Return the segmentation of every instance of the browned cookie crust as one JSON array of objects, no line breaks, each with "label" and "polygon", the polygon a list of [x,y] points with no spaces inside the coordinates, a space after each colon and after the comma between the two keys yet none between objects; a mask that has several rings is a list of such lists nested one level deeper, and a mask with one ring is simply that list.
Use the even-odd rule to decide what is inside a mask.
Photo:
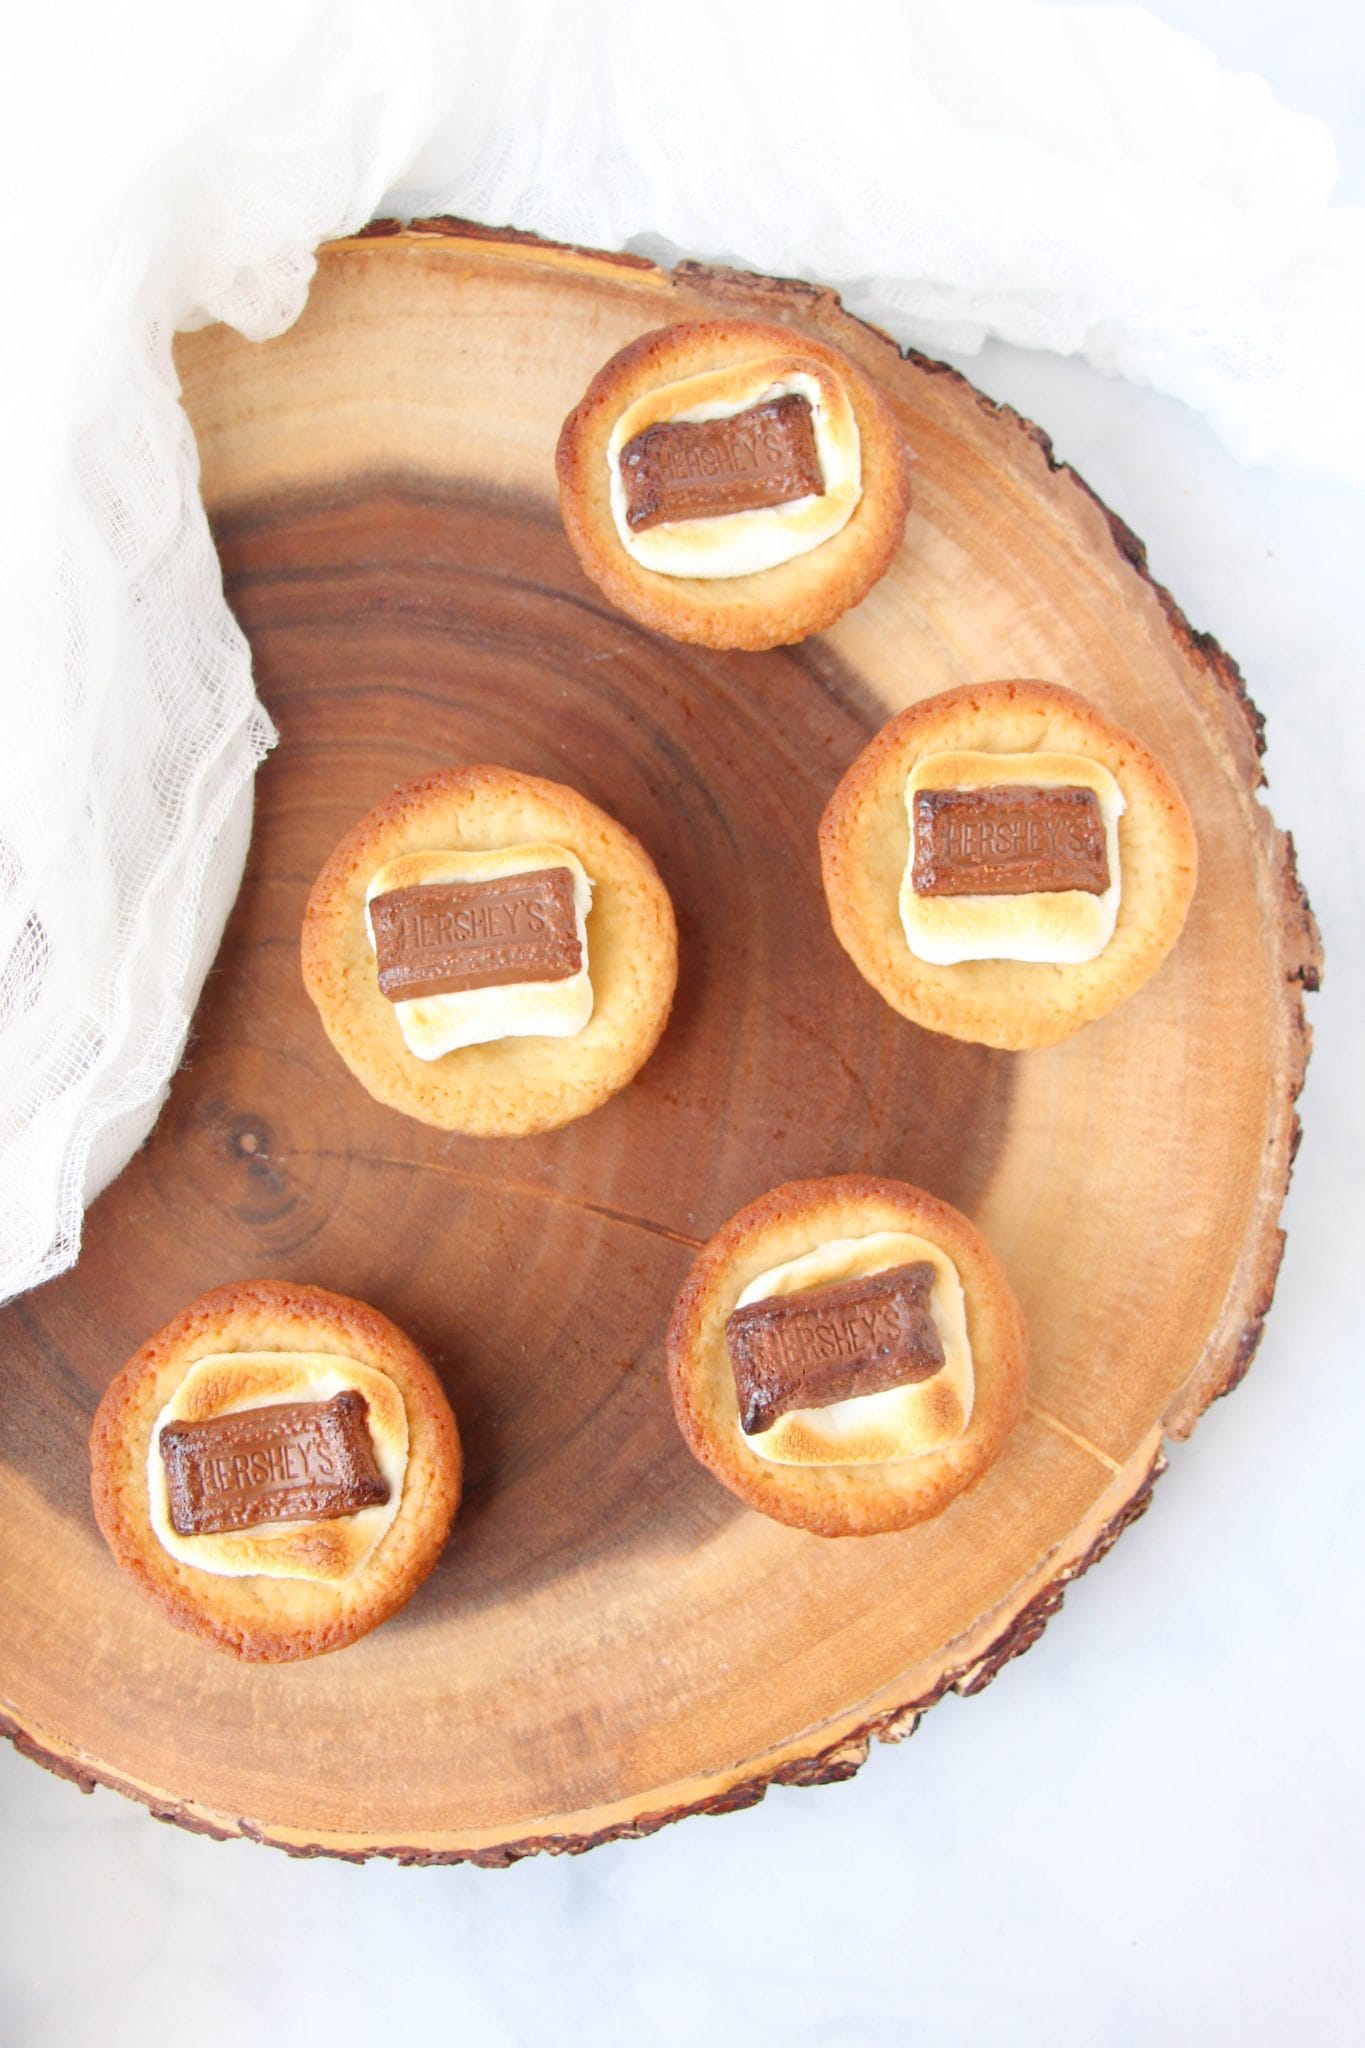
[{"label": "browned cookie crust", "polygon": [[[188,1306],[134,1355],[110,1384],[97,1410],[90,1434],[94,1515],[115,1559],[162,1608],[172,1622],[247,1661],[280,1662],[308,1657],[352,1643],[401,1608],[433,1569],[447,1539],[461,1493],[461,1450],[455,1419],[431,1365],[401,1330],[371,1306],[321,1289],[279,1281],[248,1281],[217,1288]],[[256,1575],[236,1579],[197,1570],[167,1552],[153,1530],[148,1506],[147,1463],[152,1429],[157,1417],[197,1358],[256,1350],[322,1352],[350,1357],[388,1376],[402,1395],[408,1430],[408,1457],[398,1514],[371,1556],[350,1578],[329,1584]]]},{"label": "browned cookie crust", "polygon": [[[954,688],[913,705],[882,728],[845,773],[820,820],[820,850],[825,891],[835,934],[865,979],[903,1016],[933,1031],[1011,1051],[1053,1045],[1115,1008],[1155,973],[1181,934],[1197,878],[1197,841],[1188,808],[1170,775],[1137,738],[1116,726],[1085,699],[1062,686],[1038,681],[1004,681]],[[1092,961],[1063,965],[984,959],[944,967],[921,960],[910,950],[900,918],[899,893],[910,842],[904,787],[912,767],[926,754],[957,749],[992,752],[1052,751],[1084,755],[1110,770],[1128,806],[1119,822],[1121,892],[1115,934]]]},{"label": "browned cookie crust", "polygon": [[[522,1135],[556,1128],[596,1108],[630,1081],[655,1048],[670,1012],[677,974],[676,926],[670,899],[647,852],[630,832],[573,789],[497,766],[442,770],[398,788],[349,832],[324,866],[309,897],[302,934],[302,975],[329,1037],[351,1071],[377,1100],[440,1128],[476,1135]],[[469,1046],[430,1061],[417,1058],[403,1041],[392,1003],[382,995],[364,921],[365,890],[376,871],[400,855],[425,850],[493,850],[537,841],[560,844],[577,855],[595,886],[587,930],[594,1009],[587,1026],[570,1038],[522,1037]]]},{"label": "browned cookie crust", "polygon": [[[909,502],[908,459],[892,410],[871,382],[844,354],[787,327],[735,320],[682,323],[646,333],[614,356],[598,374],[561,430],[556,459],[564,528],[586,573],[618,608],[661,634],[715,648],[760,650],[791,643],[823,630],[863,597],[885,572],[903,537]],[[611,513],[607,448],[613,426],[628,405],[657,386],[761,356],[767,352],[810,357],[838,374],[851,400],[861,447],[862,497],[844,528],[817,547],[771,568],[732,578],[687,578],[656,573],[635,562],[622,546]]]},{"label": "browned cookie crust", "polygon": [[[701,1250],[677,1299],[666,1342],[675,1414],[690,1449],[736,1496],[771,1518],[826,1536],[863,1535],[905,1528],[938,1515],[992,1464],[1023,1411],[1027,1372],[1026,1338],[1022,1315],[999,1261],[965,1216],[928,1193],[896,1180],[855,1175],[786,1183],[737,1213]],[[748,1448],[741,1433],[725,1325],[743,1289],[762,1273],[834,1239],[863,1236],[884,1230],[913,1232],[943,1249],[957,1267],[963,1290],[976,1390],[971,1420],[961,1439],[943,1449],[886,1465],[801,1467],[770,1464]]]}]

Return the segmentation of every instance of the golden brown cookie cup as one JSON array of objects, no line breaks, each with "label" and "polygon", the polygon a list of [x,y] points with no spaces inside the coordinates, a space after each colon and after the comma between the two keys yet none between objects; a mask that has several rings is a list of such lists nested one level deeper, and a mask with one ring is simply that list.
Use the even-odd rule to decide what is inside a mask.
[{"label": "golden brown cookie cup", "polygon": [[[322,869],[309,897],[302,934],[302,974],[328,1036],[353,1074],[378,1101],[439,1128],[475,1135],[522,1135],[554,1129],[595,1109],[628,1083],[654,1050],[669,1016],[677,973],[676,926],[670,899],[647,853],[631,833],[579,793],[563,785],[497,766],[441,770],[397,789],[349,832]],[[402,854],[428,850],[492,850],[543,841],[563,845],[578,856],[595,886],[586,932],[594,1014],[572,1038],[522,1037],[469,1046],[430,1061],[418,1058],[404,1043],[393,1004],[381,994],[364,918],[365,892],[375,872]]]},{"label": "golden brown cookie cup", "polygon": [[[735,1215],[700,1252],[678,1297],[667,1336],[668,1365],[676,1418],[692,1453],[747,1505],[779,1521],[824,1536],[864,1535],[903,1529],[938,1515],[991,1466],[1023,1411],[1027,1372],[1026,1336],[1022,1316],[999,1261],[965,1215],[904,1182],[859,1175],[788,1183],[759,1198]],[[973,1413],[963,1437],[946,1448],[886,1465],[798,1467],[769,1463],[750,1449],[740,1431],[733,1373],[726,1342],[726,1323],[745,1287],[764,1272],[833,1240],[885,1231],[909,1231],[941,1247],[956,1266],[962,1283],[975,1382]]]},{"label": "golden brown cookie cup", "polygon": [[[681,323],[647,333],[617,353],[598,374],[561,430],[556,461],[564,529],[586,573],[619,609],[660,634],[714,648],[761,650],[792,643],[825,629],[865,595],[885,572],[901,542],[909,504],[908,459],[893,413],[874,385],[845,355],[795,329],[735,320]],[[620,542],[612,513],[607,449],[612,429],[626,407],[655,387],[773,353],[787,358],[795,351],[833,369],[849,394],[859,431],[863,495],[844,528],[819,546],[775,567],[732,578],[689,578],[656,573],[636,563]]]},{"label": "golden brown cookie cup", "polygon": [[[937,1033],[1013,1051],[1053,1045],[1115,1008],[1153,976],[1181,934],[1197,878],[1197,846],[1190,814],[1173,780],[1145,747],[1079,695],[1058,685],[1035,681],[1005,681],[955,688],[925,700],[893,718],[858,756],[839,783],[822,817],[819,838],[824,887],[835,934],[863,977],[904,1017]],[[912,954],[900,918],[899,893],[910,844],[904,783],[923,755],[958,749],[991,752],[1053,751],[1085,755],[1109,769],[1127,801],[1119,826],[1121,891],[1115,934],[1095,960],[1064,965],[985,960],[940,967]]]},{"label": "golden brown cookie cup", "polygon": [[[276,1281],[250,1281],[219,1287],[188,1306],[134,1355],[111,1383],[97,1409],[90,1436],[94,1516],[116,1561],[177,1625],[245,1661],[280,1662],[306,1658],[350,1644],[400,1610],[433,1569],[447,1539],[461,1493],[461,1449],[456,1423],[437,1377],[423,1355],[394,1323],[366,1304],[314,1287]],[[150,1519],[147,1472],[151,1434],[158,1416],[197,1359],[257,1350],[319,1352],[355,1359],[392,1379],[401,1393],[409,1432],[407,1461],[398,1513],[369,1559],[348,1579],[329,1583],[255,1575],[238,1579],[200,1571],[172,1556],[160,1543]]]}]

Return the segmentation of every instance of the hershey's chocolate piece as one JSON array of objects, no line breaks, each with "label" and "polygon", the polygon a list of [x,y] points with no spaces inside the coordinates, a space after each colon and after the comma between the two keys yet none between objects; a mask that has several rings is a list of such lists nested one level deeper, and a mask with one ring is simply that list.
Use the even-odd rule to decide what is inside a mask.
[{"label": "hershey's chocolate piece", "polygon": [[197,1423],[175,1422],[163,1426],[158,1440],[166,1471],[172,1528],[180,1535],[219,1534],[275,1521],[334,1519],[389,1500],[389,1487],[377,1468],[366,1420],[368,1404],[360,1392],[347,1389],[328,1400],[281,1403],[222,1416]]},{"label": "hershey's chocolate piece", "polygon": [[813,417],[809,401],[798,393],[761,403],[731,417],[705,422],[663,421],[634,436],[621,451],[620,466],[627,497],[627,525],[639,532],[655,525],[768,507],[824,492],[825,486],[815,442]]},{"label": "hershey's chocolate piece", "polygon": [[935,1267],[921,1260],[872,1275],[786,1295],[766,1297],[735,1310],[727,1320],[726,1335],[744,1434],[760,1434],[788,1410],[823,1406],[927,1379],[944,1366],[943,1345],[929,1305]]},{"label": "hershey's chocolate piece", "polygon": [[1105,829],[1098,800],[1093,790],[1078,786],[991,785],[986,787],[916,791],[914,799],[914,857],[911,886],[922,896],[1007,895],[1075,890],[1102,895],[1110,881]]},{"label": "hershey's chocolate piece", "polygon": [[421,884],[377,895],[370,903],[380,993],[394,1002],[525,982],[560,981],[582,970],[582,949],[576,928],[573,875],[566,866],[476,882]]}]

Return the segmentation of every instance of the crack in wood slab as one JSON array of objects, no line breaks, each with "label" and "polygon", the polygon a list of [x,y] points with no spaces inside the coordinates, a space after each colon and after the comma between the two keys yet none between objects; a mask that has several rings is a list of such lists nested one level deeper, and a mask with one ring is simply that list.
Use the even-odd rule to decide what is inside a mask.
[{"label": "crack in wood slab", "polygon": [[1064,1438],[1096,1460],[1116,1477],[1122,1468],[1120,1464],[1081,1433],[1073,1429],[1050,1411],[1031,1398],[1026,1403],[1026,1411]]},{"label": "crack in wood slab", "polygon": [[510,1195],[585,1214],[653,1235],[694,1250],[700,1250],[705,1240],[683,1233],[666,1224],[578,1196],[557,1188],[481,1175],[443,1161],[423,1160],[366,1152],[297,1147],[281,1158],[295,1157],[334,1160],[438,1174],[483,1191],[499,1195]]}]

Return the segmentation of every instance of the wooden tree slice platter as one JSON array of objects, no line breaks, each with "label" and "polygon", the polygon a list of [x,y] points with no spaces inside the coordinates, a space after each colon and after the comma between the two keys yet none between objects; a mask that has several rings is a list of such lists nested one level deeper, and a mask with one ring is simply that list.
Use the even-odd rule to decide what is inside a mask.
[{"label": "wooden tree slice platter", "polygon": [[[387,228],[326,249],[304,318],[264,347],[215,329],[181,341],[179,359],[228,589],[283,741],[260,775],[249,868],[183,1064],[153,1138],[91,1212],[79,1267],[4,1314],[0,1704],[19,1745],[82,1783],[109,1782],[187,1826],[310,1852],[505,1862],[537,1848],[571,1849],[856,1770],[873,1736],[900,1737],[947,1688],[973,1692],[1037,1635],[1072,1579],[1145,1504],[1167,1435],[1182,1436],[1249,1363],[1276,1273],[1317,942],[1287,842],[1259,801],[1258,721],[1233,666],[1145,575],[1142,549],[1030,426],[936,363],[904,357],[820,290],[687,266],[679,271],[436,222],[404,234]],[[135,1345],[209,1285],[257,1274],[309,1280],[370,1300],[415,1335],[443,1374],[469,1450],[469,1495],[441,1567],[402,1615],[352,1649],[294,1667],[248,1668],[173,1630],[117,1571],[93,1527],[85,1439],[97,1397]],[[675,897],[683,943],[679,1001],[661,1048],[634,1085],[597,1114],[545,1138],[486,1142],[445,1136],[375,1105],[340,1065],[301,989],[297,940],[308,885],[339,836],[398,781],[443,764],[487,759],[570,782],[637,832]],[[906,1025],[864,985],[831,937],[819,884],[815,825],[840,773],[890,712],[953,683],[1018,675],[1073,685],[1147,742],[1178,777],[1200,834],[1201,884],[1182,943],[1139,997],[1058,1049],[1013,1056],[960,1045]],[[1004,1259],[1031,1326],[1033,1371],[1028,1412],[997,1468],[935,1523],[897,1536],[829,1543],[748,1513],[686,1453],[668,1406],[661,1336],[692,1250],[740,1205],[782,1179],[861,1168],[916,1181],[968,1211]],[[713,655],[655,638],[612,611],[580,574],[557,522],[552,459],[559,424],[603,360],[649,326],[720,311],[780,320],[848,350],[892,398],[917,459],[905,546],[885,581],[826,637],[776,653]]]}]

